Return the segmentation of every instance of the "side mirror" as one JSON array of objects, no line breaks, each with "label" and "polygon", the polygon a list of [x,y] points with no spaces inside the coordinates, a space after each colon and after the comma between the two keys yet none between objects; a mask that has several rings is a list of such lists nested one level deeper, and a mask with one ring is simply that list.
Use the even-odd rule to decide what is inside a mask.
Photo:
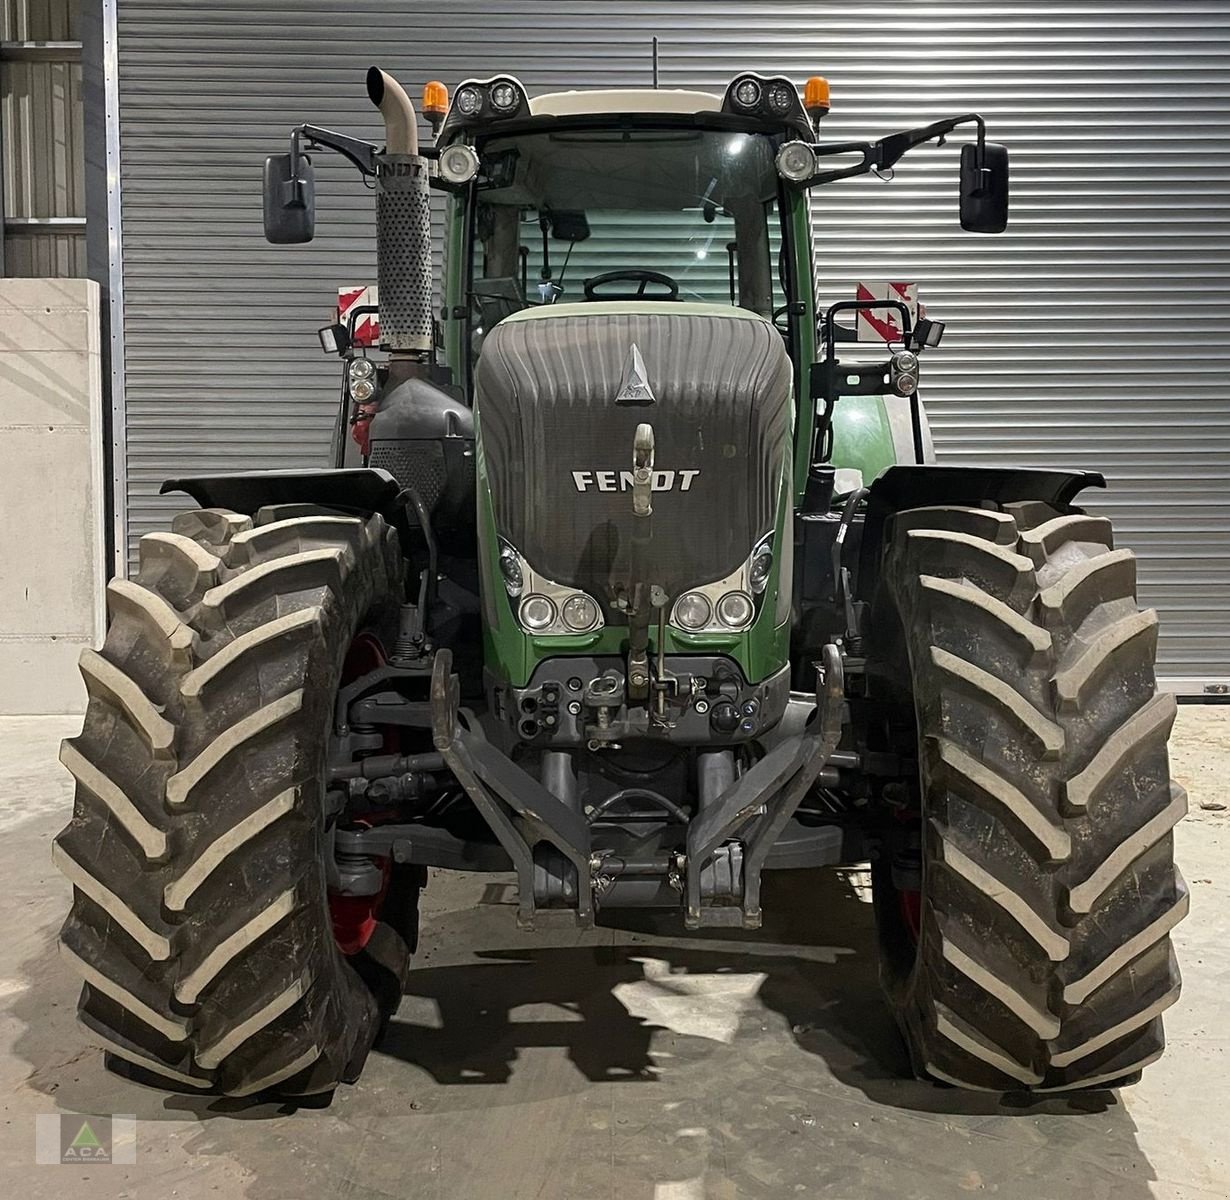
[{"label": "side mirror", "polygon": [[1008,182],[1009,176],[1007,147],[1001,144],[986,142],[981,145],[967,144],[962,147],[960,169],[960,224],[965,231],[992,234],[1002,233],[1006,229],[1008,221]]},{"label": "side mirror", "polygon": [[571,242],[584,241],[590,237],[590,229],[586,214],[583,210],[552,210],[550,214],[552,235],[555,239]]},{"label": "side mirror", "polygon": [[294,156],[290,154],[268,156],[265,163],[263,196],[265,236],[269,242],[276,244],[307,243],[314,237],[315,212],[314,168],[305,156],[298,155],[298,178],[294,174]]}]

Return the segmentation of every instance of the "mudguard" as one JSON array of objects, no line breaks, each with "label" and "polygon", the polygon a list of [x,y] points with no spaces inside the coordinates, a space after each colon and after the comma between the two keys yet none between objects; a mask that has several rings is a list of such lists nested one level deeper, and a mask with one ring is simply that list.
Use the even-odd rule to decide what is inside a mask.
[{"label": "mudguard", "polygon": [[160,493],[185,492],[202,507],[221,507],[250,515],[267,505],[308,504],[380,514],[392,524],[403,508],[397,500],[401,487],[388,471],[370,468],[332,469],[272,470],[167,479],[161,486]]},{"label": "mudguard", "polygon": [[862,538],[856,589],[858,598],[870,600],[876,589],[884,526],[889,517],[902,509],[943,505],[979,505],[986,501],[1005,503],[1033,500],[1044,502],[1062,510],[1069,508],[1076,494],[1089,487],[1106,487],[1105,479],[1100,473],[1044,470],[1024,468],[987,468],[929,465],[894,465],[883,472],[870,486]]}]

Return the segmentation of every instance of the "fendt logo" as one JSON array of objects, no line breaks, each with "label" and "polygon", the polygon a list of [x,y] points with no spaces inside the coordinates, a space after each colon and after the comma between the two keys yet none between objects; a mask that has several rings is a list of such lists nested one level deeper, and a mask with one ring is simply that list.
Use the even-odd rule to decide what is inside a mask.
[{"label": "fendt logo", "polygon": [[647,405],[656,403],[656,397],[648,381],[646,368],[640,351],[635,342],[630,346],[619,389],[615,397],[615,403],[623,405]]},{"label": "fendt logo", "polygon": [[377,178],[384,180],[399,178],[416,178],[426,172],[426,161],[421,159],[409,159],[404,156],[388,156],[376,155],[375,160],[375,169]]},{"label": "fendt logo", "polygon": [[[592,488],[601,492],[630,491],[633,487],[634,480],[632,471],[605,470],[601,471],[572,471],[572,477],[578,492],[586,492]],[[657,470],[653,471],[652,492],[660,492],[676,490],[683,492],[689,491],[693,482],[701,473],[699,469],[682,470]]]}]

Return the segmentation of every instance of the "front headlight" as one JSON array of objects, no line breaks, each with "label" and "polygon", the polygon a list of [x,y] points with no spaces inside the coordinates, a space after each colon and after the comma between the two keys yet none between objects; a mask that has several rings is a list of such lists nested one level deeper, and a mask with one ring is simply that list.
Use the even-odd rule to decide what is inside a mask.
[{"label": "front headlight", "polygon": [[350,382],[350,394],[353,400],[363,403],[371,399],[375,391],[375,382],[370,378],[364,378]]},{"label": "front headlight", "polygon": [[562,615],[564,623],[572,630],[583,633],[591,631],[599,622],[602,617],[598,606],[590,596],[583,594],[572,595],[562,606]]},{"label": "front headlight", "polygon": [[700,592],[687,592],[676,601],[671,623],[681,628],[692,630],[702,630],[709,622],[712,610],[709,600]]},{"label": "front headlight", "polygon": [[471,146],[461,143],[456,143],[445,148],[440,154],[438,164],[441,177],[450,184],[459,185],[467,183],[477,175],[481,163],[476,152]]},{"label": "front headlight", "polygon": [[760,83],[756,78],[746,77],[738,81],[733,90],[736,102],[744,109],[754,108],[760,101],[762,90]]},{"label": "front headlight", "polygon": [[726,593],[717,603],[716,610],[718,618],[723,624],[732,629],[741,629],[750,623],[754,614],[754,606],[751,596],[740,591]]},{"label": "front headlight", "polygon": [[524,574],[518,554],[511,546],[505,545],[500,548],[499,559],[499,565],[506,589],[509,595],[515,598],[520,595],[524,587]]},{"label": "front headlight", "polygon": [[779,175],[790,182],[801,183],[816,175],[818,171],[818,159],[813,149],[802,141],[792,141],[784,144],[777,153],[775,163]]},{"label": "front headlight", "polygon": [[793,87],[781,81],[770,83],[768,90],[767,97],[770,108],[778,114],[784,114],[789,111],[797,98],[797,93]]},{"label": "front headlight", "polygon": [[771,544],[767,542],[761,544],[754,553],[748,571],[748,583],[753,593],[759,595],[765,591],[773,563],[773,556]]},{"label": "front headlight", "polygon": [[518,104],[518,94],[515,85],[506,80],[499,80],[493,84],[490,93],[492,106],[499,112],[504,113],[512,111]]},{"label": "front headlight", "polygon": [[478,113],[482,105],[482,93],[478,88],[471,85],[464,85],[456,93],[454,103],[458,112],[466,116],[472,116]]},{"label": "front headlight", "polygon": [[552,600],[544,595],[531,593],[522,600],[519,610],[519,620],[523,627],[534,632],[543,630],[550,626],[555,620],[557,610]]}]

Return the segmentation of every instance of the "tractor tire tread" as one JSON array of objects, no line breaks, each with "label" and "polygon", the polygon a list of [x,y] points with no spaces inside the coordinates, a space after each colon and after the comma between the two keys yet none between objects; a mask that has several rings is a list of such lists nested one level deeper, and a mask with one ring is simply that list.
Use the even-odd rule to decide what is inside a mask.
[{"label": "tractor tire tread", "polygon": [[[1065,1091],[1123,1082],[1159,1055],[1164,1044],[1160,1016],[1177,998],[1181,982],[1169,935],[1188,909],[1187,889],[1173,862],[1173,829],[1186,810],[1186,796],[1170,779],[1165,743],[1175,716],[1174,698],[1155,692],[1156,613],[1136,608],[1134,558],[1116,549],[1106,520],[1031,502],[1007,507],[990,523],[984,509],[917,510],[900,514],[886,532],[882,592],[900,620],[910,661],[924,788],[924,890],[918,953],[909,972],[885,972],[889,995],[919,1073],[958,1086],[995,1091]],[[944,514],[929,528],[928,513]]]},{"label": "tractor tire tread", "polygon": [[64,743],[61,759],[76,781],[74,816],[53,845],[53,860],[73,885],[73,903],[60,935],[65,956],[85,979],[78,1014],[113,1066],[161,1086],[237,1096],[316,1094],[355,1078],[382,1023],[378,1000],[333,943],[322,870],[323,743],[344,651],[366,617],[395,609],[402,587],[395,536],[379,516],[363,518],[297,510],[289,514],[266,510],[263,519],[217,509],[194,510],[174,518],[171,531],[143,537],[137,575],[108,585],[111,622],[101,651],[86,651],[81,662],[89,699],[81,734]]}]

